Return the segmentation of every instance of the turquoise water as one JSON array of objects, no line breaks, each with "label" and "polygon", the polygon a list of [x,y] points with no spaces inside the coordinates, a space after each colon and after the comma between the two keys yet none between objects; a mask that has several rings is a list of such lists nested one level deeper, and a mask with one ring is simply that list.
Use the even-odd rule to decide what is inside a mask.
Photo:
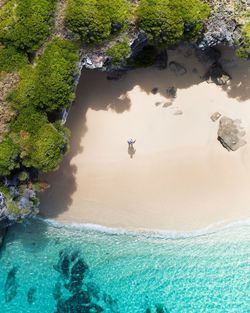
[{"label": "turquoise water", "polygon": [[230,312],[245,313],[250,312],[250,225],[236,225],[214,233],[186,238],[161,238],[143,235],[106,233],[95,230],[85,229],[56,227],[40,221],[35,221],[28,225],[21,225],[13,227],[9,232],[0,256],[0,313],[45,313],[49,312],[66,313],[87,313],[103,312],[126,313],[173,313]]}]

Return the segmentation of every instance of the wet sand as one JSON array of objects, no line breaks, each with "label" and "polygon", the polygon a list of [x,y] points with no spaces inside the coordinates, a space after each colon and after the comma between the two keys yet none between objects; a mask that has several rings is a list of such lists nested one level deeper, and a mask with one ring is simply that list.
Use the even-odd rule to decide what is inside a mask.
[{"label": "wet sand", "polygon": [[[169,53],[169,61],[174,60],[186,66],[187,73],[180,77],[168,69],[160,70],[154,68],[138,69],[130,72],[119,81],[107,81],[105,73],[84,70],[77,91],[77,99],[71,110],[67,123],[72,132],[71,149],[58,170],[45,176],[46,180],[51,184],[51,188],[41,196],[41,216],[66,223],[84,223],[99,224],[111,227],[186,231],[203,228],[216,223],[233,221],[250,217],[250,62],[237,60],[229,49],[224,51],[221,62],[233,78],[229,86],[222,87],[207,83],[202,78],[210,62],[200,63],[191,50],[192,56],[184,47]],[[245,139],[249,143],[235,152],[228,152],[217,140],[218,121],[212,122],[210,117],[215,111],[232,118],[240,118],[247,134]],[[127,141],[131,137],[136,139],[134,156],[130,158]],[[170,100],[165,89],[173,86],[177,88],[177,97]],[[150,93],[154,86],[158,88],[157,94]]]}]

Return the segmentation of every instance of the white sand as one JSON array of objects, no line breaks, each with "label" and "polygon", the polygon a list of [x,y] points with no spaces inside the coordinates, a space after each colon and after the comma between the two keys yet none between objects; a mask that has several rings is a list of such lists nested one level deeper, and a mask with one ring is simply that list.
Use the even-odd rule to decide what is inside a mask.
[{"label": "white sand", "polygon": [[[63,162],[59,170],[46,176],[52,188],[42,195],[41,215],[63,222],[87,223],[100,224],[113,227],[174,230],[191,230],[205,227],[218,222],[228,222],[250,217],[250,62],[236,60],[230,51],[224,51],[222,63],[233,78],[231,86],[223,88],[203,81],[199,76],[203,75],[208,64],[200,64],[194,56],[184,58],[185,48],[170,52],[170,60],[175,60],[186,65],[188,73],[179,77],[169,70],[141,69],[128,73],[121,81],[108,81],[105,74],[93,71],[84,71],[79,86],[76,104],[72,108],[67,124],[72,129],[72,139],[71,150]],[[217,140],[218,121],[213,123],[209,117],[216,111],[231,118],[240,118],[247,133],[246,139],[249,143],[235,152],[228,152]],[[156,102],[170,102],[166,95],[166,88],[172,86],[177,87],[177,95],[171,106],[155,105]],[[129,137],[136,138],[136,152],[132,160],[128,155],[127,141]],[[159,93],[153,95],[150,90],[154,87],[159,87]],[[179,110],[183,111],[183,115],[174,115]],[[197,69],[199,73],[192,73],[193,68]]]}]

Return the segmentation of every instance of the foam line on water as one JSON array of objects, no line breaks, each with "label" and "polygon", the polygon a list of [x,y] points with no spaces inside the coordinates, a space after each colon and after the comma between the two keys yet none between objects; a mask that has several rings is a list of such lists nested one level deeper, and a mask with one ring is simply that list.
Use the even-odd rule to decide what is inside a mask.
[{"label": "foam line on water", "polygon": [[52,219],[46,219],[39,217],[35,218],[48,224],[53,227],[58,228],[62,228],[72,230],[87,231],[91,232],[92,231],[102,233],[109,235],[126,235],[131,236],[151,238],[168,239],[181,239],[197,237],[203,236],[219,232],[227,229],[232,228],[243,226],[250,226],[250,219],[241,220],[237,220],[232,222],[221,221],[210,225],[204,228],[191,231],[164,230],[139,230],[131,230],[123,228],[114,228],[102,225],[86,223],[87,224],[75,223],[69,223],[71,224],[62,223]]}]

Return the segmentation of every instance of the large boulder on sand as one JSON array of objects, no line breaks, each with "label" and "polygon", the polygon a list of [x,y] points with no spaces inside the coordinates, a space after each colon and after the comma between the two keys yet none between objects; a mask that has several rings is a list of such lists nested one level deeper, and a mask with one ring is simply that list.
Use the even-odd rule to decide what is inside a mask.
[{"label": "large boulder on sand", "polygon": [[243,128],[240,124],[241,124],[241,120],[238,119],[234,120],[225,116],[223,116],[220,120],[218,132],[218,139],[225,148],[229,151],[235,151],[241,147],[242,146],[246,144],[246,141],[242,138],[245,136],[245,132]]}]

